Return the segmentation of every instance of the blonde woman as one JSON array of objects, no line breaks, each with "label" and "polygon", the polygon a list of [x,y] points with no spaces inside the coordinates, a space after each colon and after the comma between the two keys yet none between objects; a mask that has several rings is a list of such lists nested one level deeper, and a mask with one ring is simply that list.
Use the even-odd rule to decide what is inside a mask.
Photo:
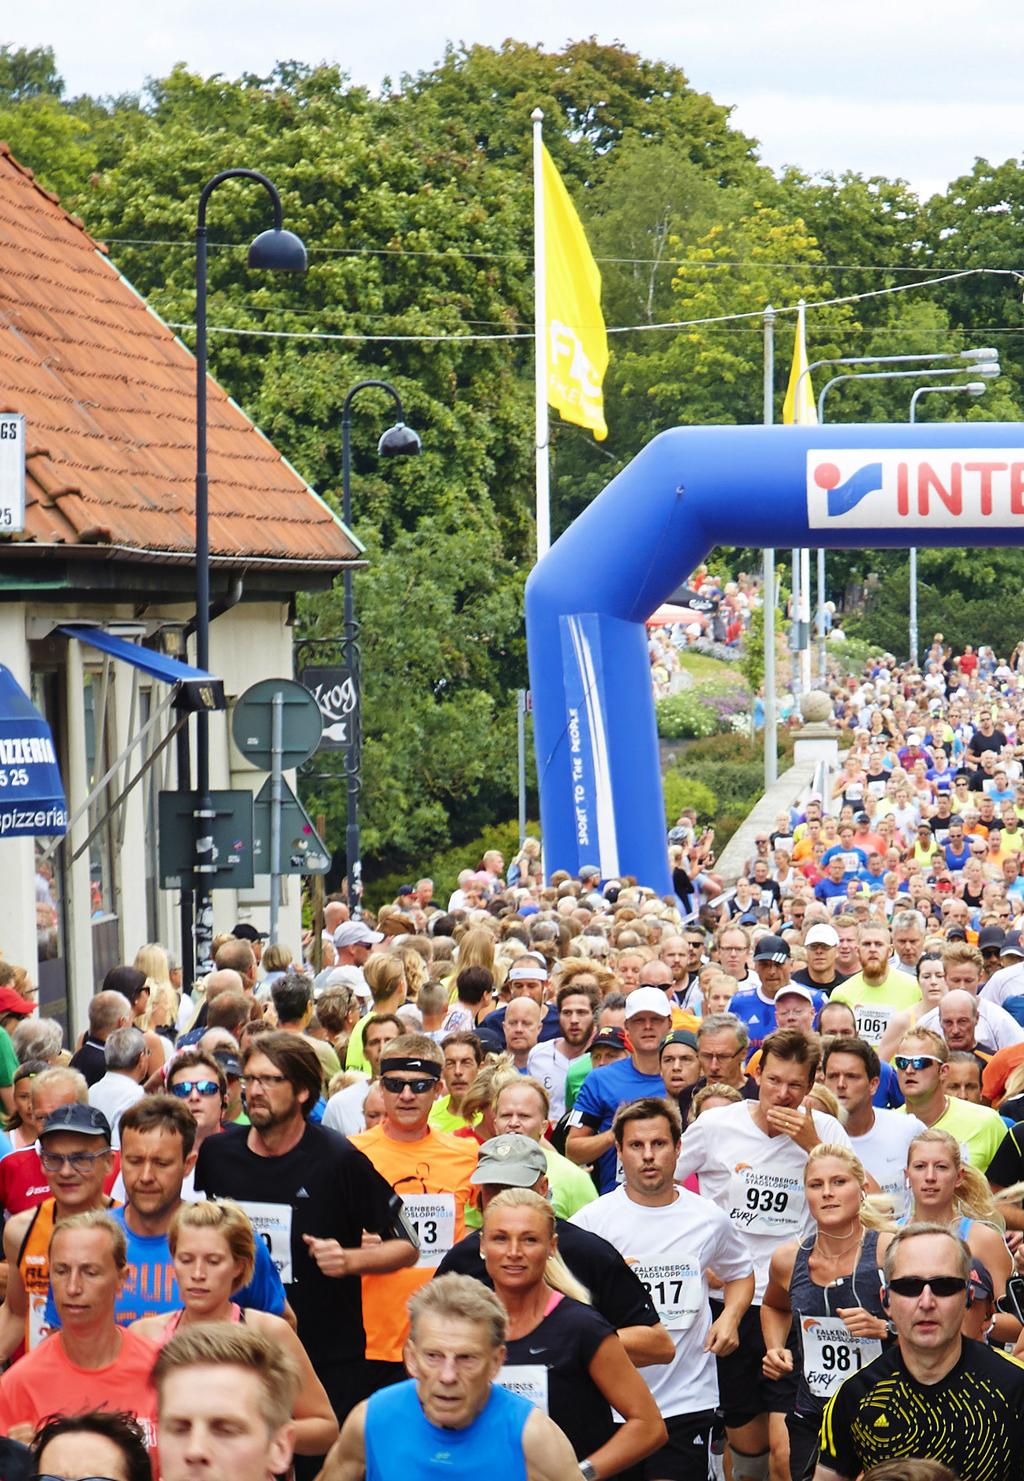
[{"label": "blonde woman", "polygon": [[[911,1211],[897,1223],[931,1222],[949,1227],[967,1243],[973,1256],[982,1262],[991,1274],[997,1301],[1003,1295],[1014,1264],[1003,1237],[1005,1223],[985,1176],[962,1158],[959,1142],[947,1132],[929,1127],[909,1144],[906,1174],[912,1204]],[[993,1330],[996,1341],[1016,1341],[1022,1330],[1014,1317],[998,1315]],[[1000,1195],[1007,1198],[1020,1197],[1020,1185],[1015,1185]]]},{"label": "blonde woman", "polygon": [[183,1307],[139,1320],[130,1329],[161,1347],[178,1331],[202,1323],[242,1323],[262,1334],[290,1355],[301,1377],[293,1412],[296,1453],[321,1457],[338,1436],[338,1426],[329,1399],[297,1335],[283,1318],[250,1308],[244,1311],[230,1298],[251,1279],[255,1261],[255,1234],[247,1216],[237,1204],[227,1200],[181,1204],[172,1220],[167,1236]]},{"label": "blonde woman", "polygon": [[815,1228],[806,1237],[780,1245],[771,1258],[768,1283],[760,1312],[766,1353],[762,1367],[768,1379],[786,1379],[794,1370],[794,1354],[787,1345],[794,1318],[798,1341],[796,1397],[786,1418],[791,1481],[806,1481],[813,1473],[824,1406],[844,1378],[880,1354],[888,1329],[880,1298],[882,1261],[894,1230],[882,1233],[883,1219],[866,1201],[866,1177],[860,1160],[846,1147],[819,1144],[809,1154],[804,1171],[805,1196]]},{"label": "blonde woman", "polygon": [[[557,1253],[555,1214],[549,1202],[529,1189],[508,1188],[489,1201],[484,1217],[480,1249],[493,1287],[509,1316],[505,1365],[498,1380],[530,1397],[565,1433],[579,1461],[588,1461],[598,1476],[614,1476],[643,1460],[664,1444],[667,1433],[649,1389],[627,1355],[614,1328],[589,1305],[589,1295],[570,1273]],[[615,1424],[613,1405],[624,1423]]]}]

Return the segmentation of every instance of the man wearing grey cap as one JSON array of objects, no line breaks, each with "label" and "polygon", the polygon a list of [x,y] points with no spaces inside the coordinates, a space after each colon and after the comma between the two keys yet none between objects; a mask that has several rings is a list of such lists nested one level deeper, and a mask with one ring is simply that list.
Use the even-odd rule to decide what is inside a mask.
[{"label": "man wearing grey cap", "polygon": [[[570,1270],[591,1294],[594,1308],[614,1326],[633,1363],[637,1366],[670,1362],[675,1349],[667,1329],[661,1324],[647,1290],[616,1249],[605,1240],[562,1219],[555,1218],[559,1252]],[[508,1187],[525,1187],[548,1198],[547,1160],[540,1144],[525,1135],[510,1133],[490,1139],[481,1146],[478,1165],[470,1180],[480,1188],[481,1207],[485,1209],[492,1198]],[[492,1285],[480,1252],[480,1231],[472,1231],[449,1251],[435,1272],[435,1278],[453,1272],[472,1276],[485,1284]]]},{"label": "man wearing grey cap", "polygon": [[52,1195],[41,1204],[11,1217],[4,1228],[4,1247],[9,1271],[5,1298],[0,1311],[0,1362],[9,1359],[22,1341],[28,1352],[44,1338],[46,1300],[49,1287],[49,1243],[57,1221],[91,1209],[109,1209],[113,1200],[104,1192],[105,1184],[112,1180],[111,1127],[101,1111],[86,1104],[72,1103],[60,1106],[45,1119],[39,1134],[40,1158]]}]

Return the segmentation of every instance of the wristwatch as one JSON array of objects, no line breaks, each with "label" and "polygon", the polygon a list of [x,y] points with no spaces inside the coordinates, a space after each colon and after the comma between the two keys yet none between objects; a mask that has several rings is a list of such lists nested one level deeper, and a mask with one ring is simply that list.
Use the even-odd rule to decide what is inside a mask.
[{"label": "wristwatch", "polygon": [[579,1465],[580,1475],[584,1481],[599,1481],[599,1474],[596,1468],[590,1460],[582,1460]]}]

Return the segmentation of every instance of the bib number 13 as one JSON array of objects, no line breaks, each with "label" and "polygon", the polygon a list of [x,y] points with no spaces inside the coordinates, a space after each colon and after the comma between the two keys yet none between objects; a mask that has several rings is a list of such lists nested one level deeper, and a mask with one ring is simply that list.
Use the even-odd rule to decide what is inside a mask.
[{"label": "bib number 13", "polygon": [[788,1207],[789,1195],[785,1190],[777,1190],[753,1186],[746,1189],[746,1207],[752,1211],[782,1213]]}]

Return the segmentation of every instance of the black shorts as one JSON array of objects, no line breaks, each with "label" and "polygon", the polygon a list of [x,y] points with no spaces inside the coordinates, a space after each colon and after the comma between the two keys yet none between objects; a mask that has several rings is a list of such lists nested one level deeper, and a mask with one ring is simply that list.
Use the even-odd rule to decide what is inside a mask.
[{"label": "black shorts", "polygon": [[710,1458],[710,1447],[713,1434],[721,1425],[721,1418],[715,1410],[669,1417],[664,1420],[668,1434],[665,1445],[641,1462],[618,1475],[618,1481],[707,1481],[711,1473]]},{"label": "black shorts", "polygon": [[790,1442],[790,1469],[792,1481],[810,1481],[814,1474],[818,1455],[821,1424],[820,1417],[792,1414],[787,1415],[787,1426]]},{"label": "black shorts", "polygon": [[[764,1377],[762,1367],[765,1351],[761,1327],[759,1305],[753,1305],[744,1313],[739,1326],[739,1344],[735,1352],[726,1357],[717,1358],[720,1405],[726,1427],[731,1429],[738,1428],[762,1414],[776,1412],[787,1414],[793,1410],[797,1389],[797,1377],[795,1372],[779,1380],[770,1380]],[[723,1309],[721,1304],[711,1300],[712,1319],[717,1319]]]}]

